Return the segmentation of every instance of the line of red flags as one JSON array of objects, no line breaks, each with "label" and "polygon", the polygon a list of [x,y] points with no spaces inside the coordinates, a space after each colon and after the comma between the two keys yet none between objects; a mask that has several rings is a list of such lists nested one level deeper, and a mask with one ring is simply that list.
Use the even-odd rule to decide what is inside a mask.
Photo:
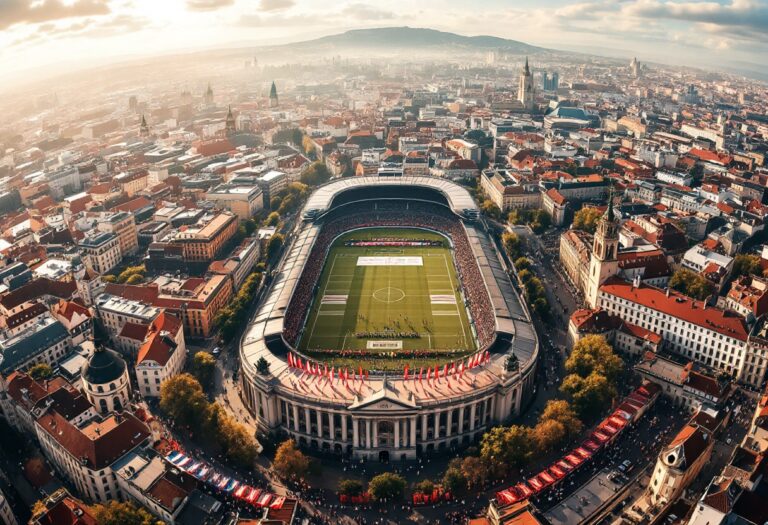
[{"label": "line of red flags", "polygon": [[[438,365],[426,368],[426,375],[424,366],[420,368],[418,374],[411,373],[410,366],[406,364],[403,375],[405,380],[413,379],[422,382],[424,378],[428,381],[457,375],[461,378],[465,371],[488,363],[491,358],[490,351],[478,352],[459,362],[445,363],[441,369]],[[304,361],[289,351],[287,358],[289,366],[318,377],[325,377],[330,381],[337,377],[347,383],[351,377],[352,381],[370,378],[368,370],[364,370],[359,365],[357,375],[353,368],[351,375],[348,368],[329,368],[326,363],[322,367],[316,362]]]}]

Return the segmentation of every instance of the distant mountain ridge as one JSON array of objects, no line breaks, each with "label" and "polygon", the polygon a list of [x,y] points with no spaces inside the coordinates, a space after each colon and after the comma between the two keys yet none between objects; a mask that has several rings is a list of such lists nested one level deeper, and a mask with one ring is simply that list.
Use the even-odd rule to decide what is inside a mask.
[{"label": "distant mountain ridge", "polygon": [[327,36],[311,40],[286,44],[278,47],[288,47],[294,49],[311,49],[353,47],[362,49],[381,48],[397,49],[407,47],[458,47],[481,50],[501,49],[517,53],[534,53],[545,49],[521,42],[503,38],[485,35],[473,36],[465,36],[454,33],[425,28],[389,27],[350,30],[343,33]]}]

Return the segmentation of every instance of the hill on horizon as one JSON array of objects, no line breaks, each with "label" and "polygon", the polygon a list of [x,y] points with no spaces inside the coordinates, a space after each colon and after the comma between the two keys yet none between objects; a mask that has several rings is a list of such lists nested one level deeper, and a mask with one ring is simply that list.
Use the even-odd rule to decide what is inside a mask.
[{"label": "hill on horizon", "polygon": [[330,48],[354,47],[361,49],[383,48],[387,49],[437,47],[461,47],[466,49],[485,50],[500,49],[516,53],[534,53],[546,50],[520,41],[485,35],[467,36],[425,28],[415,28],[403,26],[351,30],[341,33],[310,40],[270,47],[304,50],[326,51]]}]

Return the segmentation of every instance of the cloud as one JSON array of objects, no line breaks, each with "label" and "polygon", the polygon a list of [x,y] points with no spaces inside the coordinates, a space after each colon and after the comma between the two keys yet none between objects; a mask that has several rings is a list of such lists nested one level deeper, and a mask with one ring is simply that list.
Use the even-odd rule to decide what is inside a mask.
[{"label": "cloud", "polygon": [[382,10],[365,4],[355,3],[347,6],[341,10],[341,15],[359,20],[386,20],[395,18],[395,14],[393,12]]},{"label": "cloud", "polygon": [[19,24],[34,24],[70,18],[97,15],[106,15],[111,13],[107,0],[80,0],[73,3],[66,3],[61,0],[42,0],[38,1],[24,0],[1,0],[0,5],[0,31]]},{"label": "cloud", "polygon": [[136,17],[125,14],[110,17],[86,18],[75,22],[62,24],[50,23],[43,23],[36,27],[35,31],[14,40],[10,43],[10,47],[27,45],[46,40],[68,38],[91,37],[108,37],[138,31],[151,26],[151,21],[143,17]]},{"label": "cloud", "polygon": [[260,7],[261,11],[276,11],[285,10],[295,5],[295,0],[261,0]]},{"label": "cloud", "polygon": [[187,8],[194,11],[210,11],[217,10],[223,8],[228,7],[234,4],[234,0],[187,0]]}]

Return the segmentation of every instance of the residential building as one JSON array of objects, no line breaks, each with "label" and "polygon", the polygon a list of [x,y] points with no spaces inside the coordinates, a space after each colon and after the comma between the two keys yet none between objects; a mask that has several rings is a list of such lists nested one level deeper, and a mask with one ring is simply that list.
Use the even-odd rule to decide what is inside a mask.
[{"label": "residential building", "polygon": [[213,202],[217,207],[231,211],[241,220],[246,220],[250,219],[264,207],[264,200],[262,191],[259,186],[245,186],[229,184],[222,184],[208,191],[205,196],[206,200]]},{"label": "residential building", "polygon": [[139,392],[145,397],[158,397],[160,393],[160,387],[164,381],[180,373],[183,369],[186,357],[186,349],[182,324],[179,319],[170,314],[161,313],[148,328],[144,339],[137,353],[135,371]]},{"label": "residential building", "polygon": [[121,259],[121,252],[118,237],[112,233],[99,233],[82,239],[78,244],[83,254],[86,266],[92,269],[97,273],[102,275],[110,271],[118,265]]},{"label": "residential building", "polygon": [[122,211],[115,213],[104,213],[100,215],[97,225],[97,230],[103,232],[112,233],[117,237],[121,256],[132,255],[138,251],[138,235],[134,214]]}]

